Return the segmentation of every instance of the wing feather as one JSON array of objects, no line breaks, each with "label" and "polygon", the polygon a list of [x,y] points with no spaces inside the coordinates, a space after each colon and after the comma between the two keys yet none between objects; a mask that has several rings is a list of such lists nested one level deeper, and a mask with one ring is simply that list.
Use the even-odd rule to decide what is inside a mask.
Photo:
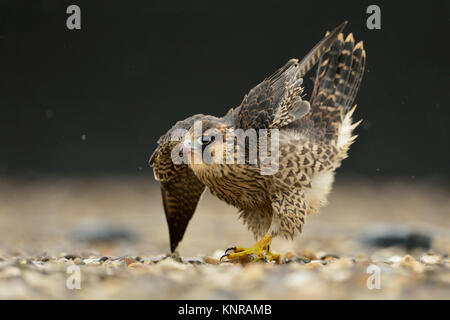
[{"label": "wing feather", "polygon": [[308,72],[326,51],[328,51],[331,45],[345,26],[346,21],[330,33],[311,50],[300,63],[295,59],[289,60],[284,66],[251,90],[244,98],[239,108],[239,114],[237,127],[246,130],[251,128],[258,129],[281,128],[305,116],[309,112],[310,108],[309,102],[302,100],[301,96],[303,92],[302,84],[304,75]]},{"label": "wing feather", "polygon": [[199,200],[205,189],[205,185],[197,179],[192,170],[185,166],[185,169],[168,181],[162,181],[161,186],[161,190],[164,208],[169,230],[171,252],[174,252],[179,243],[182,239],[189,222],[195,212]]},{"label": "wing feather", "polygon": [[178,129],[187,130],[191,128],[195,121],[201,118],[209,118],[202,115],[195,115],[185,120],[180,121],[158,140],[158,147],[150,158],[149,165],[153,167],[156,180],[161,181],[161,190],[165,214],[169,229],[170,243],[170,248],[173,253],[183,237],[189,222],[194,213],[201,195],[205,189],[205,185],[196,177],[194,173],[187,164],[174,164],[171,158],[172,149],[180,142],[171,140],[172,133]]}]

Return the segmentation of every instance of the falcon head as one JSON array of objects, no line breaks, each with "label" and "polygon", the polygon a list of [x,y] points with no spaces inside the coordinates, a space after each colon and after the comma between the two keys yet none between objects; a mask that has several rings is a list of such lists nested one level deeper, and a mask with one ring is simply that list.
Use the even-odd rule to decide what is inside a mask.
[{"label": "falcon head", "polygon": [[201,119],[197,120],[185,135],[179,146],[189,166],[196,172],[211,170],[218,165],[226,163],[226,156],[227,144],[226,135],[229,128],[222,118],[210,118],[208,119]]}]

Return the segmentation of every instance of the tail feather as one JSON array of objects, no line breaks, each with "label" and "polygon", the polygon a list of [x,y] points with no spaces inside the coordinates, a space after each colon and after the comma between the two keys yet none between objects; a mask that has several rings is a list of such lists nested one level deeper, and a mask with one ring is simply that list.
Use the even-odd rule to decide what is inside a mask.
[{"label": "tail feather", "polygon": [[347,98],[345,102],[345,105],[347,108],[352,105],[358,91],[363,75],[365,67],[366,58],[366,54],[363,45],[362,41],[355,46],[352,57],[352,69],[351,76],[349,80],[349,85],[347,89]]},{"label": "tail feather", "polygon": [[351,70],[352,63],[354,44],[354,38],[351,32],[347,37],[343,45],[343,49],[340,54],[338,67],[340,68],[339,72],[336,74],[337,80],[337,85],[335,94],[337,98],[336,100],[336,104],[342,106],[347,107],[346,102],[348,96],[347,95],[350,90],[351,85],[349,79],[352,69]]},{"label": "tail feather", "polygon": [[336,90],[335,79],[336,81],[336,73],[338,69],[338,61],[341,50],[342,52],[343,36],[341,32],[336,40],[335,40],[325,58],[325,56],[319,61],[320,69],[318,69],[318,75],[316,79],[315,89],[317,90],[317,102],[315,99],[312,104],[331,106],[335,105],[335,98],[333,94]]},{"label": "tail feather", "polygon": [[342,108],[344,116],[349,111],[352,106],[362,78],[365,66],[365,53],[362,42],[355,45],[353,35],[349,34],[345,40],[342,32],[334,42],[329,51],[324,54],[319,61],[319,65],[317,70],[313,93],[310,102],[311,102],[312,112],[319,111],[321,107],[334,108]]}]

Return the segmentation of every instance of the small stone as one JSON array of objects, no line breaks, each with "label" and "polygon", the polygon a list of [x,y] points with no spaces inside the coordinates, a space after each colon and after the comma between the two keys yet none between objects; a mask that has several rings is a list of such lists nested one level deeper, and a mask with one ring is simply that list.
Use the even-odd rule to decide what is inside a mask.
[{"label": "small stone", "polygon": [[75,260],[73,259],[77,258],[77,256],[72,254],[68,254],[64,256],[66,259],[71,260]]},{"label": "small stone", "polygon": [[296,256],[295,252],[291,251],[288,251],[285,255],[286,258],[290,260],[291,259]]},{"label": "small stone", "polygon": [[303,256],[294,256],[289,259],[288,257],[287,263],[292,262],[306,264],[311,262],[312,261],[308,258]]},{"label": "small stone", "polygon": [[99,258],[87,258],[89,259],[85,259],[83,260],[85,264],[100,264]]},{"label": "small stone", "polygon": [[300,255],[309,259],[310,260],[318,260],[318,258],[316,254],[311,250],[306,248],[306,249],[303,250]]},{"label": "small stone", "polygon": [[62,263],[60,264],[67,263],[69,260],[64,257],[60,258],[57,260],[57,263]]},{"label": "small stone", "polygon": [[330,261],[329,262],[327,265],[334,267],[344,268],[353,266],[356,262],[357,261],[353,258],[343,258],[341,259],[334,259]]},{"label": "small stone", "polygon": [[182,262],[186,263],[195,264],[197,265],[202,264],[204,263],[203,259],[195,257],[188,257],[182,260],[184,261]]},{"label": "small stone", "polygon": [[115,267],[120,267],[125,266],[127,265],[125,261],[118,259],[116,260],[108,260],[105,262],[104,263],[108,265],[111,265]]},{"label": "small stone", "polygon": [[304,265],[305,268],[310,269],[322,268],[324,267],[322,263],[317,261],[312,261],[309,263]]},{"label": "small stone", "polygon": [[431,254],[426,254],[422,256],[421,255],[420,261],[425,264],[433,265],[436,264],[440,264],[442,263],[442,259],[440,256]]},{"label": "small stone", "polygon": [[326,254],[322,256],[321,255],[321,260],[327,261],[331,261],[334,260],[339,259],[339,256],[332,254]]},{"label": "small stone", "polygon": [[31,261],[30,264],[32,264],[35,268],[40,270],[44,269],[44,262],[36,260],[37,261]]},{"label": "small stone", "polygon": [[402,261],[402,257],[398,256],[393,256],[389,258],[388,262],[393,263],[400,263],[398,262]]},{"label": "small stone", "polygon": [[184,271],[189,268],[187,267],[193,267],[179,262],[172,258],[173,257],[169,257],[161,261],[157,264],[157,266],[163,269],[176,271],[176,270],[180,271]]},{"label": "small stone", "polygon": [[[47,262],[51,260],[51,257],[47,255],[44,255],[36,259],[43,262]],[[0,260],[1,262],[1,258]]]},{"label": "small stone", "polygon": [[161,261],[167,257],[167,255],[157,255],[159,256],[151,257],[146,257],[141,259],[141,262],[145,264],[155,264]]},{"label": "small stone", "polygon": [[136,260],[132,257],[124,257],[120,259],[124,261],[125,261],[126,264],[129,265],[135,262]]},{"label": "small stone", "polygon": [[176,251],[172,253],[167,256],[180,263],[183,263],[183,261],[179,253],[177,252],[179,251]]},{"label": "small stone", "polygon": [[403,267],[411,269],[413,272],[417,273],[421,273],[425,271],[425,266],[419,262],[413,257],[409,255],[406,255],[398,264]]},{"label": "small stone", "polygon": [[128,265],[129,268],[134,269],[147,269],[148,267],[143,264],[139,262],[134,262],[136,263],[132,263]]},{"label": "small stone", "polygon": [[205,256],[204,262],[208,264],[218,264],[219,262],[219,260],[213,257],[209,256],[207,256],[206,258]]}]

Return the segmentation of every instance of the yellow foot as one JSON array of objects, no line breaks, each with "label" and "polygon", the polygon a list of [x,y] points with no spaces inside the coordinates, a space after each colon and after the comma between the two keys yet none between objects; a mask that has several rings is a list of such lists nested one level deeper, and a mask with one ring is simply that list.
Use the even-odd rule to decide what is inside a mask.
[{"label": "yellow foot", "polygon": [[225,261],[237,261],[245,264],[247,263],[259,261],[282,263],[284,259],[284,256],[280,254],[274,253],[270,250],[271,236],[266,235],[257,243],[253,247],[249,248],[239,247],[233,247],[226,250],[224,255],[219,260],[226,259]]}]

